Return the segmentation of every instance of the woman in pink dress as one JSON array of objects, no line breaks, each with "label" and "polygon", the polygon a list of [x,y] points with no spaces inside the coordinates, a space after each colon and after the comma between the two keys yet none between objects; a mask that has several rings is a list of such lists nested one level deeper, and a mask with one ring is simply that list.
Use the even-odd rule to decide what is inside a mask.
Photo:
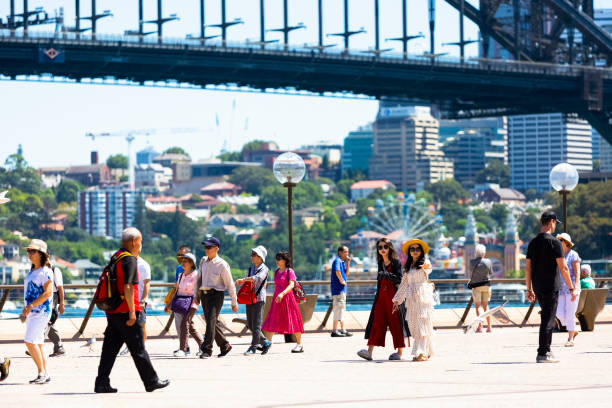
[{"label": "woman in pink dress", "polygon": [[276,261],[278,268],[275,272],[274,277],[275,289],[272,303],[262,328],[263,332],[267,339],[271,341],[274,334],[295,334],[297,341],[296,346],[292,349],[292,353],[302,353],[304,350],[301,341],[301,335],[304,331],[302,319],[298,305],[293,294],[293,289],[297,278],[294,272],[291,268],[291,263],[290,254],[286,251],[282,251],[276,254]]}]

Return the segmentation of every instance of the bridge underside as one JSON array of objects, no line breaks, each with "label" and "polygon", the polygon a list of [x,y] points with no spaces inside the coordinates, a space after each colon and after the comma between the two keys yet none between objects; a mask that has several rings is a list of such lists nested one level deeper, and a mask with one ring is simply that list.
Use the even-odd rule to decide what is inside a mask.
[{"label": "bridge underside", "polygon": [[[612,144],[612,75],[602,75],[601,71],[579,68],[566,68],[561,70],[554,66],[535,69],[525,66],[482,61],[478,62],[448,63],[426,59],[407,61],[370,57],[349,57],[331,54],[263,51],[258,49],[151,45],[96,41],[0,39],[0,74],[12,77],[31,74],[48,74],[76,79],[110,77],[138,82],[155,81],[175,81],[204,86],[214,84],[232,84],[260,89],[291,88],[319,93],[334,92],[347,92],[378,97],[398,98],[438,105],[443,113],[449,116],[464,117],[554,112],[575,112],[588,120]],[[48,58],[51,49],[62,57]]]}]

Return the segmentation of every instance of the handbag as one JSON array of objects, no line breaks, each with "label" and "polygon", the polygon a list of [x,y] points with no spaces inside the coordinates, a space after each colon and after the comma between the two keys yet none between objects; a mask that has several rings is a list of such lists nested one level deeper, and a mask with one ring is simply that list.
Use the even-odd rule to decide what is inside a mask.
[{"label": "handbag", "polygon": [[[296,301],[298,304],[305,303],[307,300],[307,296],[305,292],[301,283],[296,279],[293,289],[293,293]],[[289,273],[287,269],[287,280],[289,280]]]},{"label": "handbag", "polygon": [[[246,281],[240,288],[237,294],[237,303],[242,304],[249,305],[257,303],[257,297],[264,286],[268,278],[267,275],[256,292],[254,289],[254,282],[250,281]],[[251,269],[249,267],[249,272]]]},{"label": "handbag", "polygon": [[176,287],[175,289],[174,287],[170,289],[166,296],[164,300],[164,304],[166,305],[170,305],[174,296],[176,292]]},{"label": "handbag", "polygon": [[[193,302],[194,296],[184,295],[178,295],[178,290],[172,299],[171,310],[176,314],[185,315],[188,313],[191,306]],[[180,282],[183,276],[182,273],[177,286],[180,286]]]}]

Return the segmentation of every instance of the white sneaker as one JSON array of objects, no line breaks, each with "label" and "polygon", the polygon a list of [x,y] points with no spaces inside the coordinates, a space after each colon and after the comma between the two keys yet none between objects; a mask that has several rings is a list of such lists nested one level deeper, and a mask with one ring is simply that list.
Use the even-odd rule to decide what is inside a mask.
[{"label": "white sneaker", "polygon": [[290,351],[293,353],[303,353],[304,351],[303,346],[299,344],[295,344],[297,345]]},{"label": "white sneaker", "polygon": [[186,355],[186,353],[185,352],[181,350],[178,350],[173,353],[174,357],[185,357]]}]

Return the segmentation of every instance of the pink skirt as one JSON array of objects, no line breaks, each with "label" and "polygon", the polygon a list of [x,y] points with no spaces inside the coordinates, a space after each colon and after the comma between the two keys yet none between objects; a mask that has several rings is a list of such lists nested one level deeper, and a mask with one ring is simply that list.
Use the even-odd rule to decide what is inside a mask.
[{"label": "pink skirt", "polygon": [[304,334],[304,329],[299,307],[294,297],[292,291],[285,296],[283,298],[280,303],[275,303],[276,295],[274,298],[261,330],[263,330],[280,334],[293,334],[299,332]]}]

